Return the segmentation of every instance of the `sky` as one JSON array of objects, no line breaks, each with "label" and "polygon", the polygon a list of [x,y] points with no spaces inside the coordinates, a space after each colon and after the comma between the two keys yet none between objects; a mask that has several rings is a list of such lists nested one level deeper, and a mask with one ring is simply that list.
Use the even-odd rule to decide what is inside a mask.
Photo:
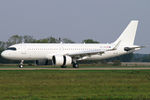
[{"label": "sky", "polygon": [[90,38],[98,41],[101,43],[110,43],[116,40],[126,27],[131,20],[139,20],[139,25],[137,30],[137,34],[135,40],[135,44],[145,46],[147,47],[137,52],[142,53],[150,54],[150,13],[150,0],[0,0],[0,41],[7,41],[9,37],[16,34],[21,35],[28,35],[32,36],[37,39],[44,38],[52,36],[57,38],[61,37],[62,38],[68,38],[76,42],[81,42],[82,40]]}]

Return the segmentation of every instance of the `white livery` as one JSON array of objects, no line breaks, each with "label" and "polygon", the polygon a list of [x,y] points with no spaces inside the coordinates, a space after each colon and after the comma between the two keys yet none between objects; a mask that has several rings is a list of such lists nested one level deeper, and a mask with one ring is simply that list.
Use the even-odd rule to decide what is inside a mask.
[{"label": "white livery", "polygon": [[52,60],[53,64],[58,66],[64,67],[72,64],[74,68],[77,68],[78,66],[77,61],[82,60],[98,60],[114,57],[130,53],[135,51],[141,49],[141,46],[134,45],[134,41],[138,24],[138,21],[136,20],[132,20],[127,27],[116,41],[112,43],[108,44],[91,44],[79,43],[75,44],[55,43],[28,43],[16,44],[9,47],[4,51],[3,51],[1,55],[5,58],[15,60],[21,60],[20,66],[18,67],[23,67],[23,61],[26,60]]}]

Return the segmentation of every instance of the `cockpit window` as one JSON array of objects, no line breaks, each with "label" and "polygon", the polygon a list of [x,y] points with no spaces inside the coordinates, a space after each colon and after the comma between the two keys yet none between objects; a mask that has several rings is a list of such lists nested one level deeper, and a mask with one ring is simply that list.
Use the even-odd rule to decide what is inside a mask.
[{"label": "cockpit window", "polygon": [[11,50],[15,51],[18,50],[14,47],[10,47],[5,50]]}]

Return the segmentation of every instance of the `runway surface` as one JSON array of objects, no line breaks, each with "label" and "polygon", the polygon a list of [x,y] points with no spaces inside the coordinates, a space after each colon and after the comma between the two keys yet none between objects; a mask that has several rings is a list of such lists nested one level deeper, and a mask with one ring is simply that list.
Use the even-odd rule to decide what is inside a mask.
[{"label": "runway surface", "polygon": [[150,68],[0,68],[0,70],[150,70]]}]

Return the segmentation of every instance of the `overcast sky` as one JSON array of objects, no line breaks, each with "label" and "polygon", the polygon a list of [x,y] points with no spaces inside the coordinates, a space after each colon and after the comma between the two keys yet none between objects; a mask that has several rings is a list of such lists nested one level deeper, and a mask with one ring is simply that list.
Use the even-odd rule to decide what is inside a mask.
[{"label": "overcast sky", "polygon": [[[15,34],[22,35],[30,35],[36,38],[43,38],[51,36],[58,38],[60,37],[64,38],[68,38],[76,42],[80,42],[85,39],[90,38],[98,41],[102,43],[108,43],[112,42],[117,39],[122,32],[126,27],[131,20],[139,20],[139,24],[135,41],[135,44],[142,45],[150,45],[150,0],[0,0],[0,40],[5,41],[11,36]],[[150,46],[138,52],[143,53],[150,53]]]}]

